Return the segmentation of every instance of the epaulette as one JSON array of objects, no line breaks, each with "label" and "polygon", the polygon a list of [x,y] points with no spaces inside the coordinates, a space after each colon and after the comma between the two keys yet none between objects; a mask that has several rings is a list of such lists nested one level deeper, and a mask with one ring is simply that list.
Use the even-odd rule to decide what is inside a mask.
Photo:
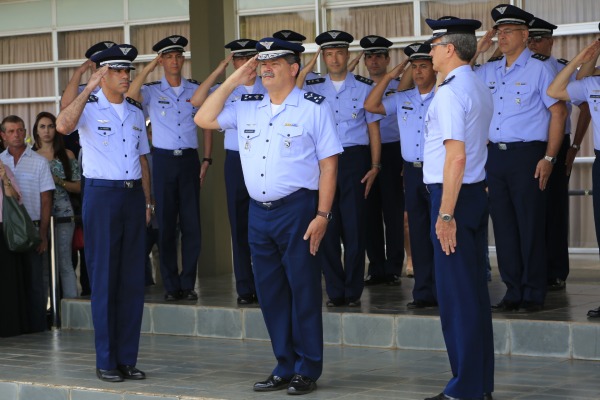
[{"label": "epaulette", "polygon": [[129,97],[126,97],[126,101],[130,104],[131,104],[135,106],[141,110],[143,110],[142,105],[141,103]]},{"label": "epaulette", "polygon": [[384,95],[385,97],[395,94],[397,91],[393,89],[386,91]]},{"label": "epaulette", "polygon": [[488,61],[488,62],[492,62],[501,60],[505,57],[502,55],[495,57],[491,57]]},{"label": "epaulette", "polygon": [[188,82],[199,85],[202,83],[198,81],[193,79],[187,79]]},{"label": "epaulette", "polygon": [[414,87],[410,87],[412,88],[404,89],[396,92],[399,93],[406,92],[414,89]]},{"label": "epaulette", "polygon": [[263,99],[265,95],[261,94],[245,94],[241,96],[241,101],[258,101]]},{"label": "epaulette", "polygon": [[87,103],[99,102],[98,101],[98,97],[94,95],[90,95],[88,98]]},{"label": "epaulette", "polygon": [[560,58],[562,59],[557,59],[557,61],[561,64],[566,65],[570,62],[568,60],[564,59]]},{"label": "epaulette", "polygon": [[375,82],[374,81],[370,79],[359,75],[355,75],[355,79],[361,82],[366,84],[371,85]]},{"label": "epaulette", "polygon": [[452,80],[454,79],[455,75],[452,75],[452,76],[443,81],[439,86],[440,87],[448,83]]},{"label": "epaulette", "polygon": [[321,104],[325,99],[325,97],[321,95],[311,92],[307,92],[303,95],[305,99],[315,103],[317,104]]},{"label": "epaulette", "polygon": [[475,68],[477,68],[481,67],[481,64],[480,63],[476,63],[472,66]]},{"label": "epaulette", "polygon": [[537,60],[545,61],[549,59],[549,57],[541,54],[536,53],[532,55],[532,58],[539,59]]},{"label": "epaulette", "polygon": [[401,77],[396,77],[398,78],[395,78],[393,79],[399,82],[401,81]]},{"label": "epaulette", "polygon": [[154,82],[150,82],[143,84],[146,86],[154,85],[159,84],[162,82],[160,81],[152,81]]},{"label": "epaulette", "polygon": [[325,78],[315,78],[317,79],[306,80],[306,84],[309,85],[317,84],[325,82]]}]

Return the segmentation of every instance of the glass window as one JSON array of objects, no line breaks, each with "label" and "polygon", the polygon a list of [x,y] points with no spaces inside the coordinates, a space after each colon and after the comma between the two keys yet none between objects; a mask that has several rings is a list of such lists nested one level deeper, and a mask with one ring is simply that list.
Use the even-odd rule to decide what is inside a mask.
[{"label": "glass window", "polygon": [[52,5],[51,0],[34,0],[36,1],[4,2],[0,2],[0,31],[13,33],[23,30],[30,30],[50,27],[52,24]]},{"label": "glass window", "polygon": [[359,40],[363,37],[368,35],[375,34],[389,38],[405,36],[413,36],[413,22],[414,8],[412,3],[375,6],[343,8],[336,8],[327,10],[327,30],[337,29],[345,31],[353,35],[355,40]]},{"label": "glass window", "polygon": [[101,29],[65,32],[58,32],[58,46],[59,60],[64,60],[83,59],[88,48],[97,43],[103,41],[112,41],[119,44],[123,43],[124,37],[124,33],[123,28],[111,28],[107,29]]},{"label": "glass window", "polygon": [[248,38],[258,40],[264,37],[269,37],[276,31],[287,29],[297,32],[303,35],[307,38],[306,42],[314,42],[316,28],[315,17],[315,13],[311,11],[304,11],[300,12],[275,14],[269,14],[246,16],[239,16],[240,25],[239,30],[241,38]]},{"label": "glass window", "polygon": [[151,48],[159,41],[171,35],[180,35],[185,37],[189,40],[189,44],[186,46],[186,50],[189,50],[191,45],[189,22],[181,22],[158,24],[138,26],[132,26],[130,32],[131,43],[137,48],[139,54],[156,54]]},{"label": "glass window", "polygon": [[122,24],[124,20],[124,11],[123,0],[81,1],[83,0],[56,0],[57,26],[61,27],[70,26],[93,25],[105,23],[117,23]]},{"label": "glass window", "polygon": [[27,133],[26,134],[26,138],[31,137],[33,125],[35,121],[35,117],[42,111],[47,111],[57,115],[56,104],[52,102],[44,102],[42,103],[31,103],[9,104],[0,104],[0,114],[3,118],[9,115],[16,115],[23,119]]},{"label": "glass window", "polygon": [[589,22],[597,22],[600,18],[600,1],[596,0],[579,0],[575,1],[569,0],[523,0],[523,8],[536,16],[556,25],[563,24]]},{"label": "glass window", "polygon": [[51,33],[45,34],[0,37],[0,64],[10,64],[31,63],[52,61],[52,44]]},{"label": "glass window", "polygon": [[128,0],[128,16],[130,20],[151,19],[174,17],[189,17],[189,0],[171,0],[167,1],[161,0]]},{"label": "glass window", "polygon": [[482,26],[481,30],[490,30],[493,26],[493,21],[491,17],[491,10],[498,4],[498,0],[488,1],[484,0],[464,1],[443,0],[441,1],[422,1],[420,5],[421,9],[421,35],[431,35],[431,30],[425,21],[426,18],[433,19],[437,19],[444,16],[454,16],[462,18],[475,19],[482,22]]},{"label": "glass window", "polygon": [[256,9],[267,8],[271,9],[274,7],[290,7],[303,5],[304,6],[315,5],[315,0],[279,0],[275,1],[271,0],[238,0],[237,3],[238,10],[252,10]]},{"label": "glass window", "polygon": [[40,97],[54,96],[54,78],[52,69],[40,69],[38,70],[28,70],[16,71],[0,72],[0,98],[4,99],[17,98]]}]

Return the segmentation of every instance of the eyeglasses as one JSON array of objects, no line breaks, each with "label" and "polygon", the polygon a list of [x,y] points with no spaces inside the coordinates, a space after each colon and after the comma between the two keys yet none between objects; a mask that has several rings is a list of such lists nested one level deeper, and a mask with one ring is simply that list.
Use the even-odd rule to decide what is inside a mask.
[{"label": "eyeglasses", "polygon": [[538,43],[542,42],[543,39],[549,39],[549,37],[530,37],[527,39],[528,43],[533,43],[531,42]]},{"label": "eyeglasses", "polygon": [[520,28],[518,29],[507,29],[501,30],[499,29],[495,31],[494,35],[497,36],[503,35],[504,36],[509,35],[516,31],[522,31],[526,29]]},{"label": "eyeglasses", "polygon": [[430,47],[433,48],[437,46],[445,46],[449,44],[450,43],[443,43],[442,42],[438,43],[430,44]]}]

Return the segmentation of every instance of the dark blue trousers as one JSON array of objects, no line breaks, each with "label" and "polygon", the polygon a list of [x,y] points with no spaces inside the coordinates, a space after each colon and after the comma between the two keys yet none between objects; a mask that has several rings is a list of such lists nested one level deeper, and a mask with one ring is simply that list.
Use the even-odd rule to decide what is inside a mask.
[{"label": "dark blue trousers", "polygon": [[382,278],[401,274],[404,260],[404,196],[402,170],[403,164],[401,155],[400,142],[396,142],[381,144],[381,161],[382,167],[370,191],[367,199],[366,222],[367,231],[366,240],[366,252],[369,259],[369,275]]},{"label": "dark blue trousers", "polygon": [[26,307],[29,324],[29,330],[22,333],[32,333],[44,331],[48,329],[48,325],[46,316],[46,312],[48,299],[48,292],[47,281],[44,283],[44,269],[48,264],[44,262],[44,258],[49,256],[48,252],[40,254],[34,249],[25,253],[24,277],[26,284],[25,288],[26,292],[24,296],[26,300]]},{"label": "dark blue trousers", "polygon": [[406,208],[409,224],[409,232],[414,274],[413,299],[418,301],[433,302],[437,301],[436,296],[433,251],[432,243],[430,237],[431,213],[430,197],[426,187],[423,181],[423,172],[422,168],[414,167],[412,163],[404,163],[404,177]]},{"label": "dark blue trousers", "polygon": [[488,145],[487,176],[489,191],[490,214],[492,219],[500,274],[507,290],[503,300],[516,304],[523,302],[543,304],[545,299],[547,280],[546,241],[545,237],[546,193],[539,189],[539,180],[533,177],[538,162],[545,156],[546,142],[523,142],[521,146],[506,150],[499,150],[496,144]]},{"label": "dark blue trousers", "polygon": [[[337,302],[352,301],[360,299],[364,286],[366,224],[365,217],[366,201],[364,195],[365,185],[360,182],[369,169],[370,161],[370,155],[368,146],[354,146],[345,148],[343,153],[338,157],[337,189],[332,207],[333,219],[329,223],[327,230],[320,247],[324,257],[323,266],[327,293],[330,299]],[[342,265],[341,243],[344,243],[344,261]]]},{"label": "dark blue trousers", "polygon": [[86,183],[86,193],[83,204],[83,222],[86,245],[86,259],[92,292],[91,297],[91,306],[95,335],[96,357],[96,367],[102,369],[115,369],[119,364],[128,365],[136,365],[137,359],[144,301],[145,231],[145,198],[141,187],[131,189],[94,186],[94,180],[87,178]]},{"label": "dark blue trousers", "polygon": [[547,272],[547,276],[548,280],[556,278],[566,280],[569,274],[569,255],[568,251],[569,223],[569,178],[566,174],[566,168],[565,164],[567,152],[570,146],[570,135],[564,135],[564,139],[558,154],[556,163],[554,166],[546,188],[547,195],[546,224]]},{"label": "dark blue trousers", "polygon": [[598,243],[600,249],[600,164],[599,159],[600,155],[600,151],[594,150],[596,158],[594,161],[592,169],[592,186],[594,195],[593,196],[593,205],[595,228]]},{"label": "dark blue trousers", "polygon": [[[167,292],[175,292],[181,290],[193,290],[195,285],[197,272],[197,265],[201,244],[201,237],[199,205],[200,189],[200,163],[196,149],[186,149],[181,156],[174,156],[173,152],[155,148],[153,152],[153,181],[159,232],[160,268],[164,286]],[[177,233],[177,225],[178,221],[181,229],[181,256],[182,272],[178,274]]]},{"label": "dark blue trousers", "polygon": [[487,197],[484,184],[482,182],[471,185],[462,185],[454,211],[457,227],[457,242],[456,251],[448,256],[443,252],[435,231],[435,226],[440,208],[442,192],[442,185],[428,185],[431,195],[431,239],[433,243],[435,264],[437,294],[442,328],[452,372],[452,377],[444,390],[445,394],[452,397],[466,399],[481,399],[484,393],[493,392],[494,382],[494,352],[491,308],[487,284],[484,244],[484,234],[487,224]]},{"label": "dark blue trousers", "polygon": [[258,298],[277,362],[272,374],[289,380],[295,374],[301,374],[316,381],[322,373],[323,355],[322,299],[320,253],[313,257],[309,251],[309,242],[302,238],[315,215],[317,207],[317,191],[302,190],[289,196],[286,202],[266,210],[251,199],[249,210],[249,238]]},{"label": "dark blue trousers", "polygon": [[238,296],[243,297],[247,297],[255,294],[256,292],[252,267],[250,248],[248,241],[248,213],[250,197],[246,188],[241,165],[240,156],[238,151],[226,150],[226,154],[224,166],[224,171],[228,211],[231,234],[234,272]]}]

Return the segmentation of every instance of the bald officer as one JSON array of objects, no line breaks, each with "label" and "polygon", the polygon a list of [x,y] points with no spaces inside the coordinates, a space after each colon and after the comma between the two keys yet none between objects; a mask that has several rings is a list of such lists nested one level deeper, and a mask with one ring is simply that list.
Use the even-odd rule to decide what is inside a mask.
[{"label": "bald officer", "polygon": [[[198,145],[197,129],[193,119],[197,109],[190,101],[199,84],[195,81],[183,78],[182,71],[185,58],[183,53],[188,41],[184,36],[172,35],[156,43],[152,49],[158,53],[157,57],[138,74],[132,83],[128,95],[141,103],[152,123],[153,135],[153,179],[159,235],[160,270],[166,292],[164,296],[166,301],[175,301],[181,299],[195,301],[198,297],[194,289],[197,275],[197,265],[201,244],[201,237],[199,207],[201,179],[212,161],[210,157],[211,146],[210,135],[205,135],[204,156],[201,166],[197,151]],[[147,77],[159,64],[164,68],[164,76],[160,81],[152,82],[142,86]],[[181,273],[178,272],[177,235],[177,222],[181,229]]]},{"label": "bald officer", "polygon": [[546,89],[556,74],[545,56],[536,55],[527,48],[528,26],[533,16],[517,7],[501,3],[490,12],[495,22],[494,28],[503,56],[498,60],[486,63],[476,70],[477,75],[491,91],[494,101],[494,112],[489,131],[489,155],[487,165],[487,180],[489,188],[490,213],[492,218],[500,273],[507,290],[501,301],[493,307],[496,312],[519,310],[535,313],[543,308],[546,294],[547,256],[544,231],[546,223],[546,187],[564,136],[564,125],[567,112],[565,104],[546,95]]},{"label": "bald officer", "polygon": [[426,400],[459,399],[480,399],[493,391],[494,355],[492,325],[489,296],[487,285],[483,243],[487,216],[487,199],[484,180],[485,174],[487,131],[492,116],[493,104],[489,89],[477,79],[469,64],[476,51],[477,44],[474,32],[482,25],[479,21],[452,17],[444,17],[439,20],[425,20],[435,33],[429,41],[434,69],[446,79],[440,84],[427,112],[426,124],[423,177],[431,196],[431,236],[434,243],[434,252],[437,294],[443,333],[453,375],[441,394]]},{"label": "bald officer", "polygon": [[[78,128],[81,137],[86,193],[83,205],[83,222],[86,245],[86,258],[92,290],[91,305],[96,347],[96,374],[100,380],[118,383],[124,379],[145,379],[145,374],[136,368],[144,299],[145,236],[146,225],[150,220],[150,195],[148,163],[144,155],[150,151],[141,104],[123,96],[129,87],[129,73],[138,51],[131,45],[122,44],[114,46],[90,57],[97,67],[82,93],[57,117],[57,131],[70,132]],[[98,85],[102,89],[95,95],[90,95]]]},{"label": "bald officer", "polygon": [[[414,269],[413,301],[407,304],[407,308],[414,309],[437,306],[434,276],[433,248],[430,236],[430,205],[429,194],[423,182],[423,156],[425,137],[425,116],[434,95],[436,76],[431,59],[429,44],[419,43],[412,43],[404,49],[410,63],[409,71],[404,72],[405,75],[410,75],[416,86],[413,88],[390,94],[381,86],[376,86],[365,102],[365,107],[368,111],[395,117],[400,133],[402,158],[404,162],[403,169],[406,206],[410,229],[410,243]],[[383,77],[382,83],[397,82],[394,78],[404,71],[407,62],[403,62]]]},{"label": "bald officer", "polygon": [[227,104],[227,99],[236,87],[246,82],[256,74],[257,61],[253,59],[237,70],[208,98],[194,119],[201,127],[209,129],[236,129],[245,182],[251,197],[249,215],[249,237],[258,297],[277,361],[277,365],[267,379],[254,385],[254,391],[270,391],[287,389],[288,394],[303,394],[312,392],[322,371],[323,358],[321,269],[319,246],[331,217],[331,209],[335,191],[338,153],[343,149],[336,134],[333,115],[323,96],[298,89],[295,85],[300,62],[299,56],[303,46],[273,38],[264,38],[258,43],[260,71],[267,95],[245,95],[238,101]]},{"label": "bald officer", "polygon": [[[334,112],[337,133],[345,152],[340,156],[336,198],[333,205],[333,219],[328,229],[323,243],[324,261],[323,268],[328,296],[327,306],[332,307],[347,305],[353,307],[359,306],[364,284],[366,227],[366,200],[374,180],[381,168],[381,142],[379,128],[380,115],[374,115],[364,110],[364,103],[373,86],[372,80],[348,72],[349,46],[354,37],[345,31],[331,30],[317,36],[316,42],[321,48],[328,71],[326,77],[310,80],[304,80],[304,71],[298,76],[298,83],[302,84],[305,90],[312,91],[324,97]],[[341,244],[343,240],[344,255],[342,264]]]},{"label": "bald officer", "polygon": [[[367,200],[367,211],[366,224],[367,228],[366,251],[369,261],[368,275],[365,279],[365,285],[374,284],[384,282],[390,285],[397,285],[401,283],[400,277],[404,261],[404,192],[402,170],[403,166],[400,147],[400,134],[397,120],[395,116],[387,116],[380,121],[381,147],[381,170],[374,182]],[[394,43],[383,37],[375,35],[367,35],[360,40],[360,45],[364,50],[364,61],[370,76],[382,97],[395,95],[399,83],[398,79],[384,80],[390,60],[389,49]]]}]

